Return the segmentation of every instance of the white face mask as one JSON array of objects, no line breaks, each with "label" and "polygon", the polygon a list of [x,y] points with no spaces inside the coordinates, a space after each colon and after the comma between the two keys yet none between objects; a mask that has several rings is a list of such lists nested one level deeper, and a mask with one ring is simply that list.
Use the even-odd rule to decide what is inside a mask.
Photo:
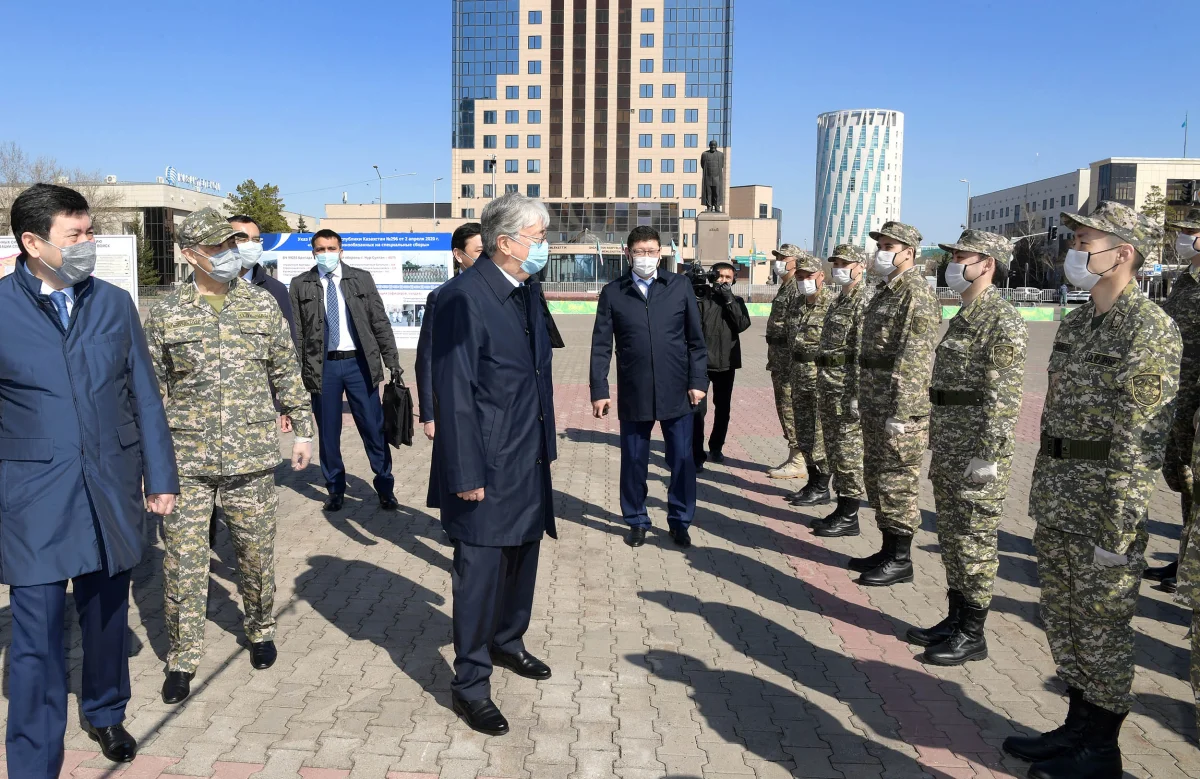
[{"label": "white face mask", "polygon": [[881,250],[877,250],[874,257],[874,270],[880,275],[886,277],[896,270],[894,262],[897,253]]},{"label": "white face mask", "polygon": [[834,283],[840,286],[847,286],[853,283],[854,279],[850,268],[833,268],[831,276]]},{"label": "white face mask", "polygon": [[774,263],[774,271],[778,277],[784,277],[787,273],[787,261],[777,260]]},{"label": "white face mask", "polygon": [[639,276],[644,279],[648,278],[654,273],[658,266],[659,258],[655,257],[634,257],[632,261],[633,270]]},{"label": "white face mask", "polygon": [[947,286],[955,292],[960,295],[972,286],[973,280],[966,279],[965,272],[967,265],[954,262],[950,262],[946,268],[945,275]]},{"label": "white face mask", "polygon": [[810,279],[805,279],[799,282],[800,290],[803,295],[808,296],[814,295],[817,293],[818,289],[815,279],[808,278]]},{"label": "white face mask", "polygon": [[257,264],[263,253],[262,244],[252,241],[238,244],[237,248],[242,260],[242,269],[247,270],[252,268]]},{"label": "white face mask", "polygon": [[1180,233],[1178,236],[1175,245],[1176,254],[1182,261],[1189,262],[1195,257],[1200,255],[1200,249],[1197,249],[1196,244],[1200,242],[1200,238]]},{"label": "white face mask", "polygon": [[1093,253],[1072,249],[1068,249],[1064,262],[1064,272],[1069,282],[1085,291],[1090,291],[1101,279],[1103,275],[1116,267],[1116,262],[1101,273],[1092,272],[1088,267],[1091,258],[1120,247],[1113,248]]}]

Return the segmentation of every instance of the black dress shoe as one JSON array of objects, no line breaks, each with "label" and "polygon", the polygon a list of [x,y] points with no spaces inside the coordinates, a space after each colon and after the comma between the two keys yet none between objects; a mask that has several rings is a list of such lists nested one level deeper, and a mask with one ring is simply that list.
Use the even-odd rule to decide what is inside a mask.
[{"label": "black dress shoe", "polygon": [[250,644],[250,659],[253,668],[260,670],[270,668],[275,662],[277,658],[277,650],[273,641],[268,640]]},{"label": "black dress shoe", "polygon": [[91,739],[99,743],[103,754],[110,762],[125,763],[133,761],[137,753],[137,743],[133,736],[120,724],[98,728],[85,721],[85,729]]},{"label": "black dress shoe", "polygon": [[685,549],[691,547],[691,540],[687,529],[683,528],[675,529],[669,531],[670,536],[678,546]]},{"label": "black dress shoe", "polygon": [[724,462],[724,458],[722,452],[719,450],[711,450],[709,454],[709,458],[713,463],[717,463],[719,464]]},{"label": "black dress shoe", "polygon": [[523,650],[516,653],[506,653],[493,648],[490,653],[493,664],[507,669],[522,677],[537,680],[543,680],[551,678],[551,669],[542,661]]},{"label": "black dress shoe", "polygon": [[1177,577],[1170,577],[1163,580],[1157,589],[1167,593],[1177,593]]},{"label": "black dress shoe", "polygon": [[344,501],[344,494],[330,494],[323,506],[323,511],[330,512],[335,512],[342,509]]},{"label": "black dress shoe", "polygon": [[644,545],[646,536],[646,529],[643,527],[634,527],[630,529],[626,542],[630,547],[640,547]]},{"label": "black dress shoe", "polygon": [[1161,582],[1169,578],[1177,578],[1178,561],[1166,565],[1146,568],[1142,575],[1142,578]]},{"label": "black dress shoe", "polygon": [[498,736],[508,734],[509,726],[505,718],[490,698],[474,701],[467,701],[454,696],[452,700],[453,711],[460,716],[471,729],[487,735]]},{"label": "black dress shoe", "polygon": [[190,696],[190,682],[194,677],[194,673],[178,671],[168,671],[162,689],[162,700],[168,704],[178,704]]},{"label": "black dress shoe", "polygon": [[399,504],[397,499],[392,494],[387,496],[380,496],[380,506],[382,510],[389,511],[395,511],[399,509]]}]

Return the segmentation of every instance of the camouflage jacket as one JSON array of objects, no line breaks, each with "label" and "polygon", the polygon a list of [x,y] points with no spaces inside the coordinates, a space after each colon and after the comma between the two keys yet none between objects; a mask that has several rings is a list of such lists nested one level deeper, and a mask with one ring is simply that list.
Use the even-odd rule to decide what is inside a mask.
[{"label": "camouflage jacket", "polygon": [[771,305],[771,309],[766,326],[767,356],[767,370],[771,372],[789,370],[791,365],[791,325],[795,301],[798,296],[797,285],[794,276],[781,285]]},{"label": "camouflage jacket", "polygon": [[[1028,333],[1027,327],[1017,310],[993,287],[988,287],[949,322],[948,329],[936,349],[931,386],[931,392],[976,394],[964,403],[934,403],[931,412],[930,442],[933,453],[930,470],[953,479],[961,479],[972,457],[994,462],[1009,460],[1015,452],[1014,428],[1020,413]],[[1007,478],[995,482],[1001,489],[1001,498],[1007,490]]]},{"label": "camouflage jacket", "polygon": [[1179,377],[1179,390],[1177,395],[1175,417],[1177,424],[1194,426],[1194,416],[1200,407],[1200,268],[1193,265],[1180,274],[1168,298],[1163,304],[1163,309],[1174,321],[1179,330],[1183,345]]},{"label": "camouflage jacket", "polygon": [[833,285],[823,285],[818,291],[815,302],[809,303],[806,296],[798,294],[796,304],[796,316],[792,336],[792,375],[793,389],[799,388],[812,392],[816,391],[818,367],[816,361],[819,354],[822,331],[826,314],[837,295]]},{"label": "camouflage jacket", "polygon": [[231,285],[219,315],[199,293],[193,283],[183,283],[152,308],[144,327],[175,447],[181,476],[227,476],[273,469],[281,461],[271,387],[275,386],[282,412],[291,417],[296,435],[312,436],[309,397],[304,390],[289,328],[275,299],[265,290],[237,279]]},{"label": "camouflage jacket", "polygon": [[930,415],[928,391],[937,333],[941,320],[941,305],[919,269],[913,267],[880,287],[865,309],[860,357],[860,406],[863,411],[876,416],[893,417],[899,420]]},{"label": "camouflage jacket", "polygon": [[[1041,422],[1042,448],[1035,462],[1028,513],[1038,524],[1094,539],[1097,545],[1110,552],[1125,553],[1145,518],[1147,502],[1156,484],[1178,384],[1181,342],[1176,324],[1131,282],[1102,320],[1094,324],[1095,307],[1091,301],[1067,314],[1058,331],[1050,358],[1048,387]],[[1104,460],[1051,456],[1057,438],[1063,450],[1089,448],[1091,457],[1108,452]]]},{"label": "camouflage jacket", "polygon": [[850,401],[858,398],[859,372],[858,360],[861,347],[863,318],[869,299],[869,287],[861,281],[847,293],[838,294],[830,305],[826,313],[819,346],[818,389],[822,403],[834,402],[837,415],[842,416],[850,413]]}]

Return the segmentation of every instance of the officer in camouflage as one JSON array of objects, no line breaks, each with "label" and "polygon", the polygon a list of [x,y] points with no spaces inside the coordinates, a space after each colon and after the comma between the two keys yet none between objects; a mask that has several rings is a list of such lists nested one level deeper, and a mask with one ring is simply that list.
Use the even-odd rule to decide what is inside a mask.
[{"label": "officer in camouflage", "polygon": [[[1143,574],[1144,578],[1163,582],[1163,588],[1170,592],[1175,589],[1179,562],[1185,559],[1189,536],[1193,498],[1193,471],[1191,463],[1195,432],[1195,416],[1200,407],[1200,209],[1190,209],[1182,220],[1167,223],[1167,228],[1176,231],[1175,251],[1179,261],[1191,264],[1180,275],[1163,307],[1179,328],[1183,346],[1179,384],[1174,421],[1164,452],[1163,475],[1168,486],[1180,494],[1183,525],[1177,561],[1164,566],[1149,568]],[[1189,603],[1196,596],[1186,593],[1181,596],[1182,602]]]},{"label": "officer in camouflage", "polygon": [[841,289],[827,311],[822,329],[818,360],[818,400],[827,461],[837,495],[837,507],[833,513],[812,523],[814,534],[821,537],[855,536],[860,532],[858,518],[859,505],[865,494],[863,479],[863,444],[858,398],[859,370],[858,361],[861,345],[863,320],[871,289],[863,282],[865,254],[861,249],[850,244],[837,245],[829,259],[832,266],[831,278]]},{"label": "officer in camouflage", "polygon": [[807,253],[802,253],[797,259],[795,278],[798,294],[792,337],[791,391],[797,443],[805,462],[808,480],[804,487],[786,497],[794,506],[824,505],[830,501],[829,486],[830,479],[822,433],[817,392],[818,369],[817,364],[824,318],[836,294],[832,287],[824,285],[823,261]]},{"label": "officer in camouflage", "polygon": [[1011,737],[1004,742],[1006,752],[1034,762],[1030,777],[1120,777],[1123,771],[1117,735],[1132,702],[1134,633],[1131,625],[1145,562],[1147,501],[1153,493],[1173,415],[1181,352],[1179,329],[1162,309],[1145,298],[1134,279],[1137,268],[1157,261],[1162,229],[1125,205],[1103,200],[1090,216],[1061,213],[1063,227],[1074,230],[1074,244],[1063,264],[1069,282],[1090,292],[1091,301],[1067,314],[1058,330],[1048,368],[1048,386],[1041,422],[1041,445],[1034,468],[1028,511],[1037,524],[1034,539],[1041,590],[1041,615],[1059,676],[1067,685],[1071,701],[1064,726],[1033,738]]},{"label": "officer in camouflage", "polygon": [[766,327],[767,355],[767,369],[771,374],[778,417],[789,448],[788,458],[784,462],[768,471],[768,477],[775,479],[803,478],[807,475],[802,454],[799,448],[793,415],[793,406],[791,394],[791,379],[792,327],[798,296],[795,275],[797,260],[804,252],[794,244],[785,244],[778,250],[772,250],[775,256],[774,271],[779,280],[779,288],[772,304]]},{"label": "officer in camouflage", "polygon": [[177,287],[151,310],[145,329],[177,456],[181,490],[176,511],[164,519],[165,558],[164,563],[165,614],[170,644],[163,694],[165,703],[178,703],[190,695],[190,683],[201,658],[206,612],[209,564],[208,523],[218,492],[236,553],[245,610],[245,627],[254,668],[267,668],[275,661],[273,600],[275,589],[273,559],[277,501],[273,472],[280,459],[271,387],[276,389],[281,410],[297,434],[292,454],[293,469],[304,469],[311,457],[311,430],[308,397],[302,385],[289,328],[274,298],[264,290],[237,278],[241,268],[235,240],[242,235],[215,210],[206,207],[187,216],[175,233],[184,257],[194,270],[193,279]]},{"label": "officer in camouflage", "polygon": [[970,229],[963,232],[957,243],[938,245],[952,256],[945,270],[946,285],[962,296],[962,306],[936,349],[931,388],[930,442],[932,451],[930,471],[937,514],[937,530],[947,582],[949,607],[948,616],[930,629],[910,628],[908,640],[927,648],[922,659],[934,665],[955,665],[988,657],[984,629],[998,567],[997,534],[1015,451],[1014,431],[1022,403],[1022,386],[1028,336],[1026,324],[1016,309],[1000,295],[993,283],[1006,280],[1013,253],[1008,240],[993,233]]},{"label": "officer in camouflage", "polygon": [[928,392],[935,343],[941,319],[941,306],[916,262],[921,235],[914,227],[898,222],[888,222],[869,235],[878,243],[872,268],[885,279],[867,307],[864,318],[860,366],[859,398],[864,445],[864,472],[867,495],[882,535],[882,549],[868,557],[850,559],[849,569],[862,573],[858,583],[871,586],[887,586],[912,580],[911,542],[919,523],[918,496],[920,462],[927,444],[930,407]]}]

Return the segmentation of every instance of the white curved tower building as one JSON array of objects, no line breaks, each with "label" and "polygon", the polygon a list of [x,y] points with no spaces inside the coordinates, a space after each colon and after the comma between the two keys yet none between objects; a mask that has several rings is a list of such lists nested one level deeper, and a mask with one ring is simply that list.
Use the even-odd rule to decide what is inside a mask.
[{"label": "white curved tower building", "polygon": [[871,251],[875,246],[868,233],[888,221],[900,219],[901,207],[904,114],[898,111],[882,109],[857,109],[822,113],[817,120],[817,146],[813,251],[820,257],[828,257],[837,244],[850,243]]}]

